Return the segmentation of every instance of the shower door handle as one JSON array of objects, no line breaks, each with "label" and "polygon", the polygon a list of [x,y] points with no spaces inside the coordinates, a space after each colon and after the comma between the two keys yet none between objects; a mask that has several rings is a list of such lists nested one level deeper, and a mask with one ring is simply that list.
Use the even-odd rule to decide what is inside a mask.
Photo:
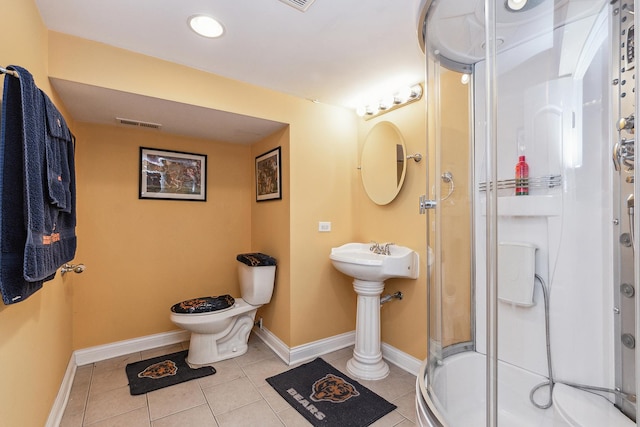
[{"label": "shower door handle", "polygon": [[437,201],[435,200],[429,200],[426,195],[421,195],[419,198],[419,213],[421,214],[425,214],[427,209],[435,209],[437,205]]}]

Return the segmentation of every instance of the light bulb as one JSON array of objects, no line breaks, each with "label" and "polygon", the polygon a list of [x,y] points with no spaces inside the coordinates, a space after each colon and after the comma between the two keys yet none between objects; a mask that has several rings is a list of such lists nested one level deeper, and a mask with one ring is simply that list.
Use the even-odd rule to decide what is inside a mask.
[{"label": "light bulb", "polygon": [[392,96],[386,96],[380,100],[379,106],[380,110],[386,110],[390,108],[394,105],[394,97]]},{"label": "light bulb", "polygon": [[402,88],[396,93],[395,97],[395,101],[397,104],[401,104],[407,102],[411,96],[412,92],[412,91],[411,87],[407,86]]},{"label": "light bulb", "polygon": [[366,108],[366,115],[374,115],[378,113],[379,109],[377,106],[371,105],[367,105]]},{"label": "light bulb", "polygon": [[224,32],[224,28],[218,21],[213,18],[209,16],[203,15],[196,15],[189,18],[188,22],[191,29],[200,35],[209,38],[213,38],[220,37]]}]

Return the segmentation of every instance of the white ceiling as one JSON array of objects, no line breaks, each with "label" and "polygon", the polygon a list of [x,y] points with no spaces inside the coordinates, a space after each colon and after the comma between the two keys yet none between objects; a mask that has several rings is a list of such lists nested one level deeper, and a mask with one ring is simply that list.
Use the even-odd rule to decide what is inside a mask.
[{"label": "white ceiling", "polygon": [[[311,100],[351,108],[404,86],[424,81],[424,56],[419,47],[417,32],[420,0],[315,0],[304,13],[279,0],[103,0],[36,0],[44,23],[51,30],[89,39]],[[267,135],[283,124],[240,116],[234,120],[226,113],[69,82],[54,80],[54,85],[75,120],[102,123],[107,117],[113,125],[115,116],[160,123],[164,131],[182,133],[179,121],[190,136],[221,138],[230,142],[250,143]],[[220,39],[208,39],[197,35],[187,27],[188,16],[201,13],[213,16],[222,22],[226,31]],[[211,117],[200,121],[208,112],[215,115],[221,124],[230,123],[231,129],[217,129],[218,135],[211,135]],[[149,117],[149,111],[157,112],[157,118]],[[96,108],[87,108],[88,101]],[[186,126],[185,119],[194,121]],[[82,104],[82,109],[73,107]]]}]

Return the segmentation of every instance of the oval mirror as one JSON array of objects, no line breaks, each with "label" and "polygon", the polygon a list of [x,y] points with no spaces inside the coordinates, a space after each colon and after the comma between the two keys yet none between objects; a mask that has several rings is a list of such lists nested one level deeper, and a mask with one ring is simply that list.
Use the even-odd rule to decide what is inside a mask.
[{"label": "oval mirror", "polygon": [[393,201],[401,189],[406,174],[406,150],[404,141],[399,130],[394,124],[385,121],[377,124],[371,129],[365,140],[361,158],[361,176],[366,193],[373,202],[379,205],[385,205]]}]

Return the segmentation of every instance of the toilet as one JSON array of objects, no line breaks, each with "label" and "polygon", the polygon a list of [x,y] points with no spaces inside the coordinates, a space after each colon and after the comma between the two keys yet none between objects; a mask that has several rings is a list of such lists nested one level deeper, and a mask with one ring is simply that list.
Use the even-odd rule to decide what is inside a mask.
[{"label": "toilet", "polygon": [[276,265],[276,259],[261,253],[238,254],[238,273],[241,291],[241,298],[234,298],[229,295],[189,299],[171,306],[171,320],[176,326],[191,332],[190,345],[186,361],[192,368],[239,356],[247,352],[249,335],[254,325],[255,317],[258,308],[270,302],[274,288]]}]

